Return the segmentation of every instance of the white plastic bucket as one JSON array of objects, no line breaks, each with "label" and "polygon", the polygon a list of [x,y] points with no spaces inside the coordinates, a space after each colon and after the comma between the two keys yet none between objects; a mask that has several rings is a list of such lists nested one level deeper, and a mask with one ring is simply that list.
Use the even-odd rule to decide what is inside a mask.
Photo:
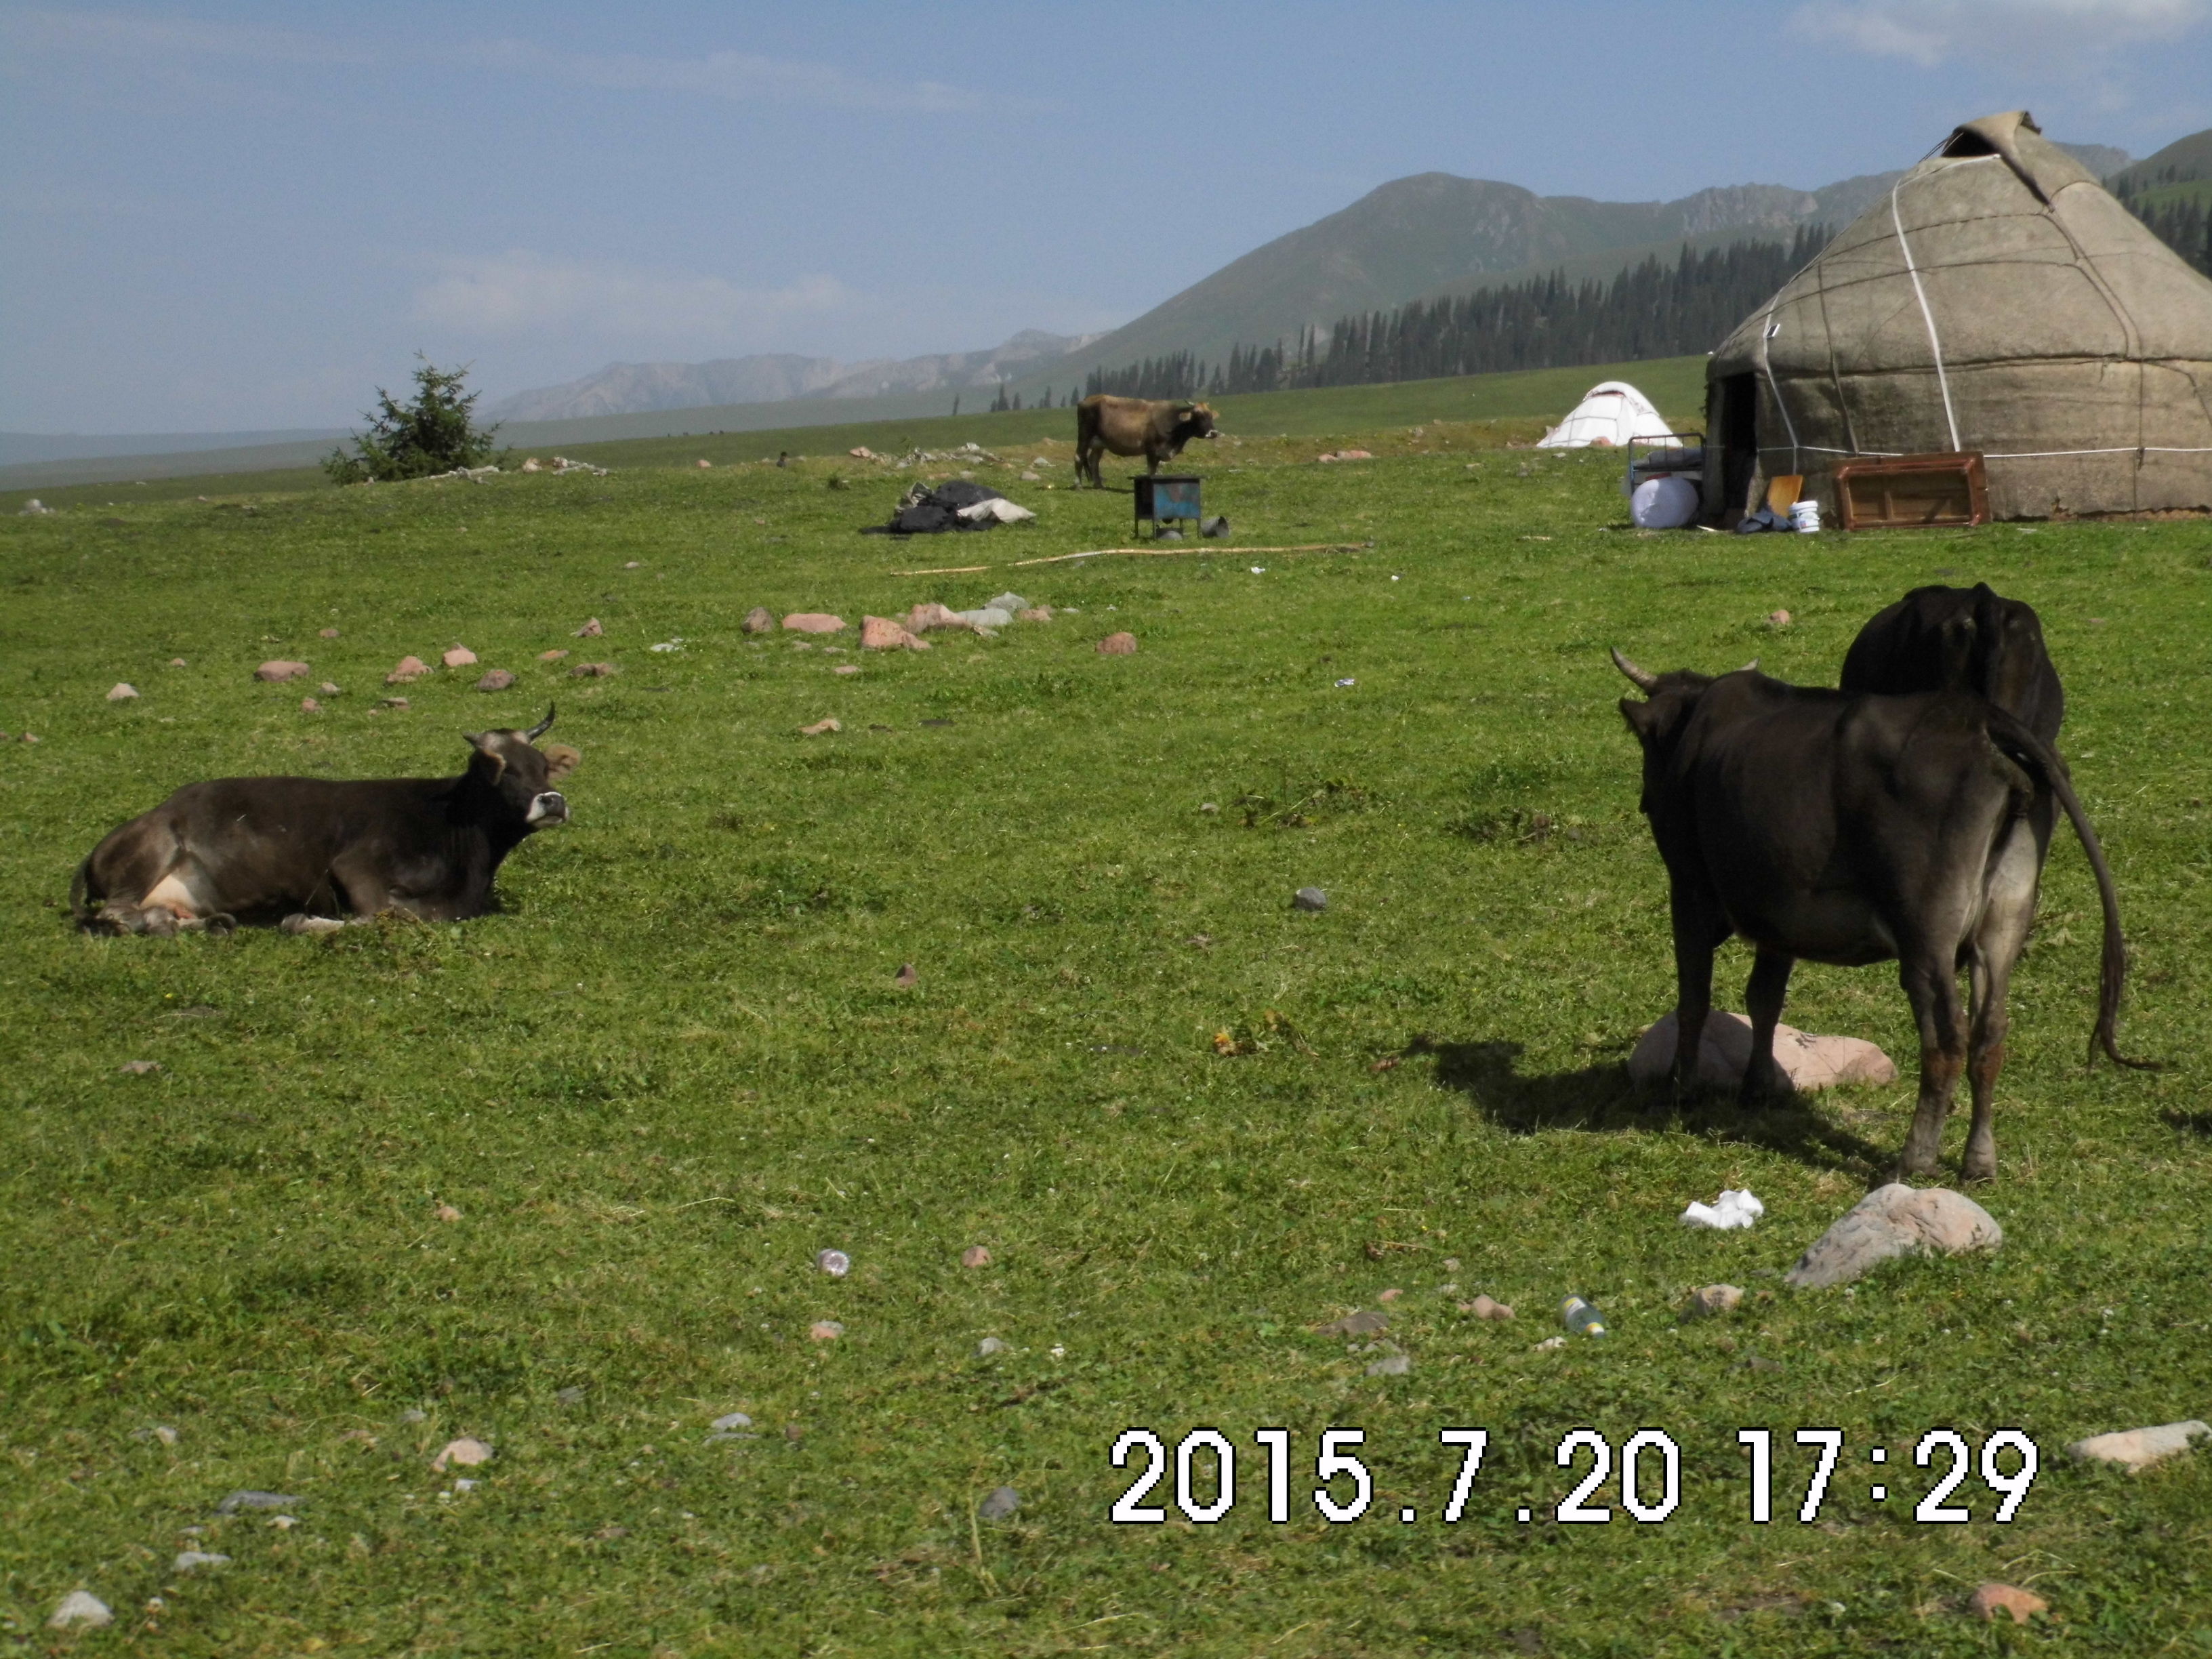
[{"label": "white plastic bucket", "polygon": [[1800,533],[1817,533],[1821,528],[1820,508],[1816,500],[1806,499],[1794,503],[1790,511],[1790,514],[1793,529]]}]

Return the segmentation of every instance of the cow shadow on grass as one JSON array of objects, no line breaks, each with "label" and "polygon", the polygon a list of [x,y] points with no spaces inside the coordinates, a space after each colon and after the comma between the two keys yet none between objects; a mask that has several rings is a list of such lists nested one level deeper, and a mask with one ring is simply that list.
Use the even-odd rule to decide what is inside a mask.
[{"label": "cow shadow on grass", "polygon": [[1432,1036],[1416,1036],[1404,1052],[1432,1058],[1436,1085],[1461,1094],[1488,1120],[1511,1133],[1526,1134],[1554,1128],[1620,1133],[1673,1130],[1763,1147],[1814,1167],[1869,1175],[1893,1166],[1895,1157],[1816,1109],[1810,1097],[1788,1091],[1748,1110],[1738,1105],[1734,1091],[1705,1089],[1678,1100],[1668,1085],[1642,1085],[1631,1081],[1625,1061],[1613,1060],[1558,1073],[1528,1073],[1520,1066],[1524,1045],[1508,1040],[1455,1042]]}]

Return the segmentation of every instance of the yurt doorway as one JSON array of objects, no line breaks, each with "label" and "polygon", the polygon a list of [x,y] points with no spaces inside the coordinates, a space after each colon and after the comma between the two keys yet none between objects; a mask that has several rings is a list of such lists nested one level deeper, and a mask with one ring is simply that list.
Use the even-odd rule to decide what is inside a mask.
[{"label": "yurt doorway", "polygon": [[1756,374],[1742,374],[1720,378],[1719,433],[1723,447],[1720,505],[1722,513],[1732,518],[1746,511],[1759,468],[1759,452],[1757,430],[1758,391]]}]

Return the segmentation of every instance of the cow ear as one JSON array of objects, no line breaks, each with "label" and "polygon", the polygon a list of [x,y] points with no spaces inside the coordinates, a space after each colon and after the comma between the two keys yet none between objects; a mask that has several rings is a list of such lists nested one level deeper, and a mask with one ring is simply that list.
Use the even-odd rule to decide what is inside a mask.
[{"label": "cow ear", "polygon": [[573,771],[580,760],[580,752],[573,746],[563,744],[556,744],[545,747],[542,751],[547,763],[548,781],[557,781]]},{"label": "cow ear", "polygon": [[1630,728],[1641,742],[1649,743],[1656,726],[1656,704],[1624,696],[1620,701],[1618,706]]},{"label": "cow ear", "polygon": [[486,732],[464,733],[481,762],[489,763],[490,781],[495,782],[502,776],[507,764],[507,759],[498,745],[496,733]]}]

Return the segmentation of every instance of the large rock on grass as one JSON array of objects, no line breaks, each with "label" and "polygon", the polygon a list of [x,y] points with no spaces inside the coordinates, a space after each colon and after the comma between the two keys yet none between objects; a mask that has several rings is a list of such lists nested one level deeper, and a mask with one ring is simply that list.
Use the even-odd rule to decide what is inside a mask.
[{"label": "large rock on grass", "polygon": [[2171,1424],[2093,1437],[2070,1443],[2066,1449],[2077,1459],[2115,1464],[2133,1472],[2188,1449],[2197,1440],[2212,1435],[2212,1426],[2201,1420],[2192,1419]]},{"label": "large rock on grass", "polygon": [[784,629],[815,635],[828,635],[842,631],[847,625],[842,618],[828,613],[791,613],[782,619],[781,626]]},{"label": "large rock on grass", "polygon": [[1788,1283],[1801,1288],[1820,1288],[1856,1280],[1884,1261],[1908,1255],[1950,1254],[1996,1249],[2002,1243],[2002,1228],[1984,1208],[1960,1193],[1942,1188],[1920,1189],[1893,1182],[1871,1192],[1809,1247],[1787,1276]]},{"label": "large rock on grass", "polygon": [[[1778,1024],[1772,1045],[1775,1064],[1798,1092],[1808,1092],[1840,1085],[1868,1084],[1884,1085],[1896,1081],[1895,1064],[1874,1043],[1850,1036],[1814,1035]],[[1752,1024],[1744,1015],[1715,1010],[1709,1014],[1699,1037],[1698,1081],[1718,1088],[1740,1085],[1752,1054]],[[1669,1075],[1677,1043],[1677,1018],[1672,1012],[1642,1034],[1627,1064],[1632,1079],[1641,1084],[1662,1081]]]},{"label": "large rock on grass", "polygon": [[312,671],[307,663],[283,659],[272,659],[259,665],[254,672],[255,679],[267,683],[280,683],[307,677]]}]

